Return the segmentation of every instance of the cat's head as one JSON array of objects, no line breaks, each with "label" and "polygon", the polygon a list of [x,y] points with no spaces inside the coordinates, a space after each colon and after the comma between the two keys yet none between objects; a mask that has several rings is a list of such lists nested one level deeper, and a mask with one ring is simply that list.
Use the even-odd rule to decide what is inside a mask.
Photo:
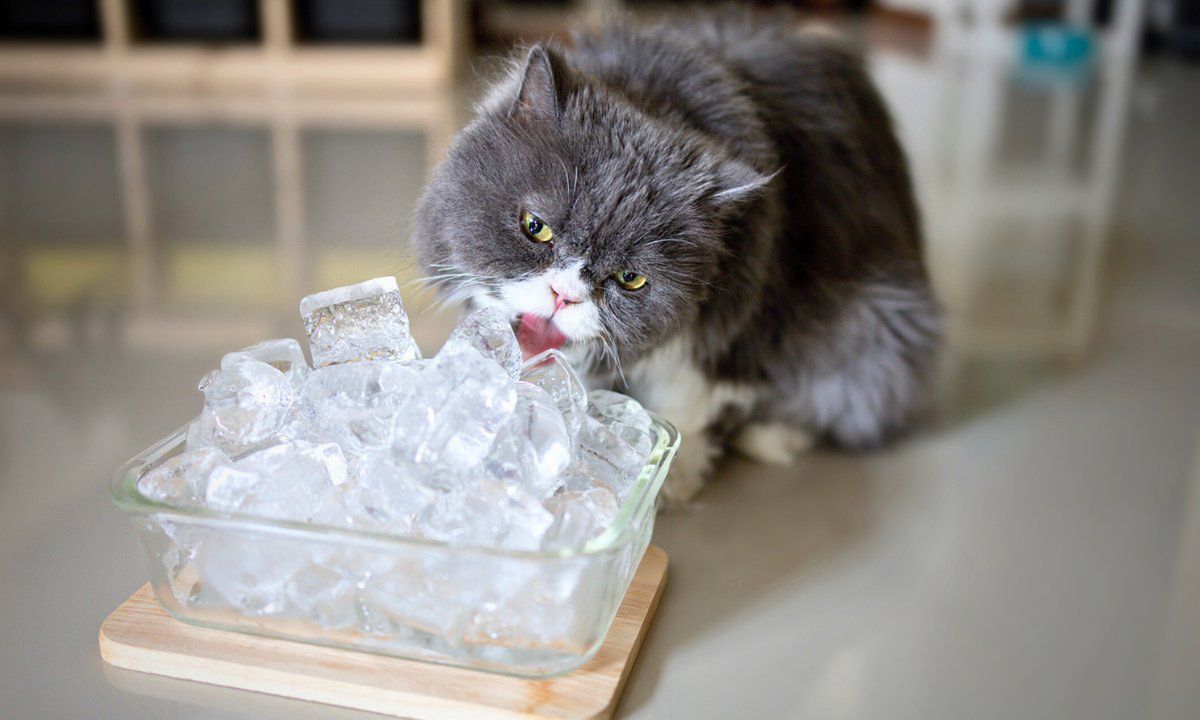
[{"label": "cat's head", "polygon": [[526,354],[564,343],[600,366],[617,356],[628,364],[693,321],[719,281],[737,261],[724,237],[745,219],[740,211],[770,179],[693,130],[648,116],[624,98],[571,68],[559,52],[536,45],[480,110],[478,117],[457,137],[421,199],[413,242],[424,265],[455,299],[501,308],[515,322]]}]

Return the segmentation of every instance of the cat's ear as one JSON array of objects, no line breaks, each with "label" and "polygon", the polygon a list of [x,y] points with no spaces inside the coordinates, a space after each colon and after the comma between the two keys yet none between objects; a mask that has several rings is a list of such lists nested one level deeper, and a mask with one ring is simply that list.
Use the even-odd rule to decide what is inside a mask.
[{"label": "cat's ear", "polygon": [[565,64],[554,51],[539,44],[533,46],[528,53],[519,90],[515,101],[509,111],[511,117],[521,120],[553,122],[558,119],[568,82],[568,76]]},{"label": "cat's ear", "polygon": [[731,211],[762,195],[770,183],[780,172],[764,173],[744,162],[734,159],[724,159],[718,164],[712,193],[708,198],[714,206],[723,211]]}]

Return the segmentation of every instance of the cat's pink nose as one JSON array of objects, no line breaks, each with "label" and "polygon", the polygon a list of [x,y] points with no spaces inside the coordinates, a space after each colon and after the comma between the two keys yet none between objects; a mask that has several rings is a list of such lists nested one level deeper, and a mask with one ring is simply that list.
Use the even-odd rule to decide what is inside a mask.
[{"label": "cat's pink nose", "polygon": [[551,289],[555,302],[555,311],[560,310],[567,305],[581,302],[581,298],[568,294],[552,283]]}]

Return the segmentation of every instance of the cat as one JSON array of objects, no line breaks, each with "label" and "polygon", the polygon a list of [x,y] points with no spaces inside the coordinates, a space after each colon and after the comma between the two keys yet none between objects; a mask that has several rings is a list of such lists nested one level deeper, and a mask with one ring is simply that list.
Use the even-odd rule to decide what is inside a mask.
[{"label": "cat", "polygon": [[624,390],[677,425],[684,439],[663,492],[672,501],[687,501],[699,491],[718,457],[729,448],[766,462],[787,463],[818,440],[850,448],[872,448],[906,429],[926,404],[941,338],[940,313],[922,257],[920,222],[906,163],[884,104],[855,54],[827,34],[793,31],[790,24],[727,16],[683,18],[643,27],[622,21],[576,38],[571,46],[535,44],[490,91],[431,176],[418,204],[413,243],[421,262],[452,299],[499,308],[512,318],[526,355],[559,346],[594,383]]}]

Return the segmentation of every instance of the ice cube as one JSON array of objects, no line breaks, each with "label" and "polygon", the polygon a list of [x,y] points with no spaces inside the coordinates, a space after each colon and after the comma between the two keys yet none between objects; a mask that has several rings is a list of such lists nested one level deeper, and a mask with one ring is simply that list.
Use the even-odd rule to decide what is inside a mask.
[{"label": "ice cube", "polygon": [[516,403],[516,393],[511,378],[498,364],[469,349],[459,347],[445,349],[422,369],[422,380],[432,408],[433,418],[431,422],[422,416],[402,416],[404,427],[397,434],[397,446],[402,447],[414,461],[427,466],[439,466],[452,473],[462,472],[480,462],[488,452],[497,434],[512,413]]},{"label": "ice cube", "polygon": [[575,453],[571,465],[564,473],[564,486],[569,490],[584,490],[590,487],[599,486],[608,487],[622,503],[637,480],[646,462],[646,456],[631,446],[616,433],[594,418],[586,416],[576,439]]},{"label": "ice cube", "polygon": [[341,449],[333,443],[319,444],[302,441],[296,441],[254,452],[232,465],[218,467],[210,476],[206,497],[208,507],[226,512],[243,512],[267,517],[306,521],[311,521],[324,503],[332,487],[344,483],[347,478],[347,464]]},{"label": "ice cube", "polygon": [[201,551],[199,562],[204,585],[203,596],[209,604],[221,606],[223,600],[241,613],[254,616],[279,615],[288,608],[287,585],[296,572],[308,562],[305,553],[297,553],[294,539],[232,532],[211,533]]},{"label": "ice cube", "polygon": [[351,627],[358,621],[356,583],[337,570],[316,563],[310,562],[297,570],[286,582],[285,589],[287,598],[300,615],[314,621],[323,628],[338,629]]},{"label": "ice cube", "polygon": [[359,500],[360,489],[356,481],[351,479],[341,485],[333,487],[326,495],[321,505],[313,516],[312,521],[317,524],[352,529],[371,531],[379,531],[383,529],[382,521]]},{"label": "ice cube", "polygon": [[298,388],[310,370],[300,344],[291,338],[265,340],[244,349],[226,354],[221,361],[220,367],[225,370],[247,360],[254,360],[266,363],[279,370]]},{"label": "ice cube", "polygon": [[457,630],[461,633],[461,641],[488,650],[491,659],[503,663],[505,653],[518,652],[514,646],[528,645],[527,616],[518,618],[515,609],[533,606],[539,602],[535,580],[540,576],[554,571],[547,566],[561,567],[560,563],[540,563],[519,558],[496,556],[475,556],[469,564],[458,557],[452,557],[457,567],[443,562],[443,572],[438,572],[426,562],[428,595],[439,600],[446,598],[459,607],[463,622]]},{"label": "ice cube", "polygon": [[588,414],[602,423],[644,457],[649,455],[654,446],[655,434],[652,428],[653,422],[649,413],[634,399],[616,392],[605,390],[593,390],[588,395]]},{"label": "ice cube", "polygon": [[469,315],[454,329],[442,350],[460,345],[472,348],[484,356],[494,360],[504,368],[513,379],[519,378],[522,368],[522,355],[520,346],[508,318],[499,309],[486,307]]},{"label": "ice cube", "polygon": [[586,390],[564,355],[557,350],[549,350],[530,359],[524,366],[520,379],[538,386],[547,392],[554,401],[564,419],[569,433],[573,438],[579,430],[586,414],[587,402]]},{"label": "ice cube", "polygon": [[441,495],[438,489],[423,479],[423,474],[429,469],[421,467],[393,448],[383,448],[370,451],[359,459],[357,466],[357,491],[351,502],[361,509],[361,513],[371,516],[383,524],[390,533],[412,534],[414,519]]},{"label": "ice cube", "polygon": [[186,450],[191,451],[214,446],[213,442],[206,437],[202,428],[201,421],[198,419],[193,421],[189,424],[185,434],[185,446]]},{"label": "ice cube", "polygon": [[208,508],[220,511],[232,512],[245,510],[251,502],[251,495],[260,478],[257,473],[239,465],[235,464],[216,468],[209,478],[206,489],[205,503]]},{"label": "ice cube", "polygon": [[208,525],[166,520],[161,516],[150,516],[154,519],[142,520],[149,531],[145,537],[150,540],[153,551],[170,581],[172,594],[180,604],[189,605],[197,599],[201,577],[196,563],[204,541],[212,530]]},{"label": "ice cube", "polygon": [[[446,597],[439,597],[430,593],[427,584],[429,572],[426,567],[437,567],[439,563],[438,553],[434,553],[420,560],[403,560],[387,571],[376,574],[363,583],[359,604],[360,626],[365,633],[382,637],[395,637],[410,634],[416,630],[454,641],[464,620],[464,611],[457,601],[472,589],[469,583],[457,592]],[[457,558],[440,563],[457,569]]]},{"label": "ice cube", "polygon": [[618,422],[606,424],[608,429],[619,437],[645,461],[651,453],[656,439],[651,430]]},{"label": "ice cube", "polygon": [[562,417],[549,395],[539,387],[519,380],[516,384],[517,400],[513,414],[498,435],[484,462],[484,469],[490,476],[521,487],[539,498],[549,496],[561,481],[559,476],[571,461],[571,440]]},{"label": "ice cube", "polygon": [[220,450],[212,447],[203,447],[194,450],[190,450],[169,459],[140,478],[138,482],[138,492],[148,499],[170,505],[185,507],[203,506],[209,474],[214,468],[229,461]]},{"label": "ice cube", "polygon": [[231,455],[237,455],[265,444],[285,425],[295,399],[295,391],[284,373],[268,364],[257,360],[245,360],[208,374],[200,381],[199,388],[205,397],[205,404],[198,422],[195,440],[198,445],[214,445]]},{"label": "ice cube", "polygon": [[381,360],[411,361],[420,357],[419,351],[409,332],[409,321],[394,277],[382,277],[354,285],[334,289],[307,296],[300,301],[300,312],[309,341],[314,367],[363,360]]},{"label": "ice cube", "polygon": [[492,547],[520,550],[537,550],[555,517],[536,498],[517,487],[508,486],[494,479],[484,478],[471,485],[457,489],[441,497],[427,508],[418,520],[420,529],[429,537],[458,545]]},{"label": "ice cube", "polygon": [[551,548],[578,547],[600,534],[612,524],[619,511],[619,502],[611,490],[605,487],[593,487],[580,491],[567,491],[556,495],[545,502],[546,508],[554,514],[555,519],[546,536],[546,547]]},{"label": "ice cube", "polygon": [[304,399],[322,439],[338,443],[346,452],[355,455],[373,447],[387,447],[395,443],[397,431],[426,430],[433,420],[432,410],[423,390],[423,379],[414,368],[395,362],[381,361],[326,366],[313,371],[305,384]]},{"label": "ice cube", "polygon": [[512,559],[488,558],[491,562],[479,575],[482,579],[478,584],[489,588],[487,602],[469,616],[471,623],[466,629],[465,640],[505,649],[513,645],[528,645],[531,641],[566,651],[584,652],[594,640],[589,620],[594,623],[593,607],[596,598],[605,596],[609,569],[582,560],[553,563],[530,563]]},{"label": "ice cube", "polygon": [[277,444],[284,444],[299,440],[314,442],[322,441],[311,406],[300,396],[293,404],[292,409],[283,425],[275,434],[272,441]]},{"label": "ice cube", "polygon": [[649,414],[637,400],[619,393],[602,389],[597,389],[588,393],[588,414],[606,424],[621,423],[649,432],[652,425],[652,420]]}]

